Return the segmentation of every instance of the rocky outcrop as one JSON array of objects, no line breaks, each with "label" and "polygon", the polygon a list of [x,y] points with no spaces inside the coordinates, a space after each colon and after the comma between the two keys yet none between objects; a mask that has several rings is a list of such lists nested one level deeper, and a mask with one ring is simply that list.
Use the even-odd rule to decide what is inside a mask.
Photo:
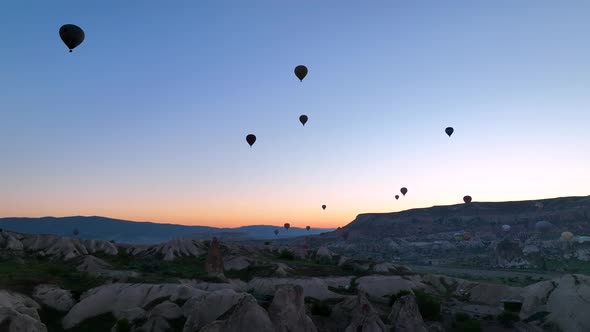
[{"label": "rocky outcrop", "polygon": [[281,277],[285,277],[289,275],[293,272],[293,269],[287,265],[283,263],[278,262],[273,264],[277,267],[276,268],[273,275]]},{"label": "rocky outcrop", "polygon": [[407,267],[402,265],[397,265],[387,262],[383,262],[381,263],[373,264],[372,271],[379,273],[384,273],[400,275],[409,275],[413,274],[413,271]]},{"label": "rocky outcrop", "polygon": [[311,297],[319,300],[323,300],[332,298],[336,299],[344,296],[328,290],[328,285],[322,278],[255,278],[248,283],[247,289],[253,289],[258,293],[265,295],[274,295],[277,286],[283,284],[300,285],[304,291],[304,297]]},{"label": "rocky outcrop", "polygon": [[205,267],[206,272],[211,276],[216,276],[223,275],[224,270],[223,259],[220,250],[219,245],[219,241],[214,237],[210,245],[207,256]]},{"label": "rocky outcrop", "polygon": [[317,250],[316,255],[316,259],[320,262],[324,263],[328,263],[331,262],[333,254],[331,253],[329,249],[324,246],[322,246]]},{"label": "rocky outcrop", "polygon": [[202,327],[214,321],[215,320],[245,297],[246,293],[237,293],[230,289],[221,290],[215,291],[203,297],[189,299],[183,307],[184,314],[187,318],[182,332],[190,332],[197,331]]},{"label": "rocky outcrop", "polygon": [[33,300],[26,296],[2,290],[0,290],[0,326],[3,332],[47,332],[47,327],[41,321],[37,311],[41,306]]},{"label": "rocky outcrop", "polygon": [[179,284],[111,284],[95,288],[88,291],[82,295],[82,299],[72,308],[64,318],[62,322],[63,328],[68,329],[77,325],[86,319],[110,312],[117,318],[121,316],[123,312],[135,308],[143,308],[153,301],[161,299],[167,299],[171,301],[183,300],[187,300],[194,297],[204,296],[208,293],[185,285]]},{"label": "rocky outcrop", "polygon": [[317,329],[310,317],[307,316],[304,304],[303,288],[298,285],[278,285],[273,300],[268,310],[276,332],[317,332]]},{"label": "rocky outcrop", "polygon": [[548,281],[544,281],[525,287],[522,293],[523,299],[523,305],[520,314],[521,319],[525,319],[539,312],[549,312],[545,320],[558,326],[564,331],[580,332],[585,331],[590,331],[590,317],[587,308],[590,308],[590,277],[579,274],[573,274],[564,276]]},{"label": "rocky outcrop", "polygon": [[85,255],[78,264],[77,269],[78,271],[85,272],[91,274],[98,274],[113,268],[110,264],[103,260],[91,255]]},{"label": "rocky outcrop", "polygon": [[429,332],[429,330],[426,326],[421,315],[414,295],[406,295],[399,298],[395,301],[388,319],[391,323],[393,332]]},{"label": "rocky outcrop", "polygon": [[109,255],[116,255],[118,251],[117,247],[113,244],[107,241],[93,240],[87,240],[76,238],[63,237],[51,235],[24,234],[9,232],[2,232],[0,235],[0,248],[14,250],[19,250],[30,252],[35,252],[42,256],[49,256],[66,259],[65,260],[98,252],[102,252]]},{"label": "rocky outcrop", "polygon": [[164,332],[168,331],[171,327],[168,321],[180,318],[183,316],[183,312],[178,306],[178,305],[169,301],[165,301],[155,306],[149,313],[147,321],[141,326],[140,330],[147,332]]},{"label": "rocky outcrop", "polygon": [[203,327],[199,332],[275,332],[271,321],[266,311],[258,305],[255,299],[250,294],[241,299],[232,311],[228,314],[228,318],[224,320],[215,321]]},{"label": "rocky outcrop", "polygon": [[244,270],[251,266],[253,263],[251,260],[246,257],[242,256],[236,256],[238,257],[233,257],[225,259],[223,265],[225,270],[230,271],[230,270],[234,270],[239,271]]},{"label": "rocky outcrop", "polygon": [[397,293],[402,290],[406,290],[410,291],[417,288],[422,289],[427,288],[427,286],[417,281],[405,279],[400,276],[367,276],[356,279],[359,288],[363,288],[372,299],[382,299],[386,296]]},{"label": "rocky outcrop", "polygon": [[70,291],[62,289],[57,286],[53,285],[40,285],[35,288],[33,294],[33,298],[43,304],[58,311],[67,312],[74,306],[75,302]]},{"label": "rocky outcrop", "polygon": [[367,298],[364,290],[359,289],[356,306],[352,313],[352,320],[344,332],[355,332],[359,331],[368,332],[386,332],[387,328],[373,308],[371,304]]}]

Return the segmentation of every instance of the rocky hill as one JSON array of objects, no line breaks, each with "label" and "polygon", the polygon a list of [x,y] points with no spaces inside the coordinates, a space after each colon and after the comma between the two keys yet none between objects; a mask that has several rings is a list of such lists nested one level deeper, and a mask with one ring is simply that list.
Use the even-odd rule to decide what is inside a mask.
[{"label": "rocky hill", "polygon": [[[582,233],[586,234],[590,233],[590,196],[584,197],[570,197],[525,201],[503,202],[473,202],[469,204],[462,204],[446,206],[436,206],[391,213],[370,213],[358,215],[356,219],[344,227],[350,231],[350,238],[362,238],[379,239],[392,238],[423,237],[429,234],[451,233],[464,230],[477,234],[496,234],[502,232],[501,225],[511,225],[511,233],[525,232],[534,233],[536,222],[543,220],[548,221],[556,227],[555,231],[569,230],[575,234]],[[339,236],[339,231],[334,231],[331,236]]]}]

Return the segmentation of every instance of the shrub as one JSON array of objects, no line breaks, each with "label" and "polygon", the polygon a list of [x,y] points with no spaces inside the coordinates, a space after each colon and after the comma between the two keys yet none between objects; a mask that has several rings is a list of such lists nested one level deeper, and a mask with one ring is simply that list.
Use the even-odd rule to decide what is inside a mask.
[{"label": "shrub", "polygon": [[460,312],[455,314],[454,318],[456,322],[462,322],[470,320],[471,318],[468,314]]},{"label": "shrub", "polygon": [[452,323],[453,331],[460,332],[479,332],[483,331],[481,329],[480,322],[476,320],[470,319],[469,319],[465,321],[455,321]]},{"label": "shrub", "polygon": [[131,330],[131,325],[127,319],[122,319],[117,322],[116,331],[119,332],[130,332]]},{"label": "shrub", "polygon": [[294,260],[295,258],[294,254],[291,251],[287,249],[282,249],[279,254],[278,257],[279,259],[290,260]]},{"label": "shrub", "polygon": [[505,327],[513,327],[514,323],[520,320],[518,315],[512,312],[506,311],[505,311],[498,315],[497,320]]},{"label": "shrub", "polygon": [[423,291],[418,289],[413,289],[415,295],[417,303],[421,314],[424,319],[434,321],[438,321],[440,318],[441,305],[441,301],[433,296]]},{"label": "shrub", "polygon": [[265,246],[269,246],[270,245],[270,241],[266,241],[264,242]]},{"label": "shrub", "polygon": [[311,309],[311,313],[314,315],[329,317],[331,313],[331,308],[325,303],[321,301],[320,301],[313,303]]}]

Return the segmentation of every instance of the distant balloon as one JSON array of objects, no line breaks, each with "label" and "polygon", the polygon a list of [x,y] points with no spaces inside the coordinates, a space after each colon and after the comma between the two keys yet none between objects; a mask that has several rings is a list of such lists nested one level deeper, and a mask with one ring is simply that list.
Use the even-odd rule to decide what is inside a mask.
[{"label": "distant balloon", "polygon": [[306,226],[306,230],[309,231],[311,227],[310,226]]},{"label": "distant balloon", "polygon": [[399,195],[395,195],[395,199],[398,200],[399,199]]},{"label": "distant balloon", "polygon": [[505,232],[509,232],[511,230],[511,226],[506,224],[502,226],[502,230]]},{"label": "distant balloon", "polygon": [[445,130],[446,134],[450,137],[451,137],[452,133],[453,135],[454,129],[451,127],[447,127]]},{"label": "distant balloon", "polygon": [[285,223],[284,226],[284,227],[287,231],[290,227],[290,224],[289,223]]},{"label": "distant balloon", "polygon": [[326,205],[322,205],[322,209],[324,210],[328,207]]},{"label": "distant balloon", "polygon": [[74,229],[73,232],[74,235],[77,236],[79,235],[79,230],[78,229]]},{"label": "distant balloon", "polygon": [[305,125],[308,121],[308,116],[306,115],[301,115],[299,118],[299,119],[303,126],[305,126]]},{"label": "distant balloon", "polygon": [[401,193],[405,196],[408,191],[409,190],[405,187],[402,187],[400,190]]},{"label": "distant balloon", "polygon": [[566,231],[561,234],[560,239],[562,241],[567,241],[565,242],[572,240],[574,236],[572,232]]},{"label": "distant balloon", "polygon": [[465,197],[464,195],[463,200],[466,204],[471,203],[472,199],[472,197],[468,195],[466,196]]},{"label": "distant balloon", "polygon": [[71,51],[78,46],[83,42],[85,38],[85,34],[83,30],[79,27],[75,25],[71,24],[66,24],[59,29],[59,33],[60,37],[66,46],[69,48],[69,52],[73,52]]},{"label": "distant balloon", "polygon": [[308,70],[306,66],[302,65],[297,65],[299,66],[295,67],[294,72],[297,77],[301,81],[305,78],[308,72]]},{"label": "distant balloon", "polygon": [[251,134],[250,134],[248,135],[247,135],[246,139],[249,145],[252,147],[252,145],[256,142],[256,138],[257,139],[255,135]]},{"label": "distant balloon", "polygon": [[553,227],[553,224],[550,223],[546,221],[540,221],[535,224],[535,228],[536,230],[541,232],[545,232],[549,230]]},{"label": "distant balloon", "polygon": [[277,229],[275,229],[274,232],[275,235],[278,235],[279,234],[279,230]]}]

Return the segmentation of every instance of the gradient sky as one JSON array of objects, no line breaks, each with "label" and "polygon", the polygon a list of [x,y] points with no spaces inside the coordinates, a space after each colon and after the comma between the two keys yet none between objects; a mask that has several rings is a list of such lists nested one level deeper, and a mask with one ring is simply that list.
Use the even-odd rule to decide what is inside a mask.
[{"label": "gradient sky", "polygon": [[[225,226],[290,223],[295,226],[337,227],[348,223],[359,213],[397,211],[417,207],[459,203],[465,194],[479,202],[590,195],[590,1],[495,0],[491,1],[146,1],[142,0],[64,1],[39,1],[13,0],[0,2],[0,40],[3,44],[0,65],[0,216],[98,215],[125,219],[200,225]],[[57,33],[66,22],[82,26],[87,40],[70,54]],[[302,84],[292,73],[297,64],[306,64],[310,72]],[[251,149],[244,139],[251,132],[259,139]],[[403,185],[410,191],[397,202],[393,197]],[[304,128],[298,121],[300,113],[311,118]],[[449,125],[456,129],[450,140],[443,131]]]}]

